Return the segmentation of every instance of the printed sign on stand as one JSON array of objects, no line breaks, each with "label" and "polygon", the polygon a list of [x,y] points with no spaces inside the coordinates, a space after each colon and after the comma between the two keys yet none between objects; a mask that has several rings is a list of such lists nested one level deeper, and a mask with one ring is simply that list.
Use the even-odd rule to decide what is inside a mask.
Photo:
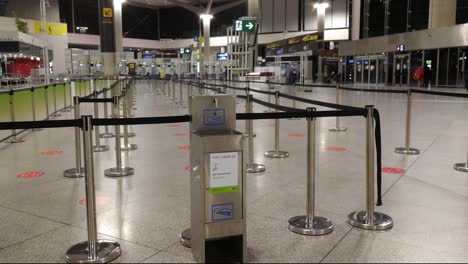
[{"label": "printed sign on stand", "polygon": [[226,152],[224,153],[211,153],[209,159],[210,157],[210,193],[215,194],[239,192],[239,162],[240,156],[239,152]]}]

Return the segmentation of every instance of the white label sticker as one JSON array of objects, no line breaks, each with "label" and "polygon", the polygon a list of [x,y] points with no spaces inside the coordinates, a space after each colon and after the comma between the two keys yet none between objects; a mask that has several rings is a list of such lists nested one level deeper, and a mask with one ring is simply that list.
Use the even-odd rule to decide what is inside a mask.
[{"label": "white label sticker", "polygon": [[239,152],[227,152],[223,153],[210,153],[210,188],[224,187],[233,186],[238,186],[238,174],[239,170],[238,166],[239,162]]}]

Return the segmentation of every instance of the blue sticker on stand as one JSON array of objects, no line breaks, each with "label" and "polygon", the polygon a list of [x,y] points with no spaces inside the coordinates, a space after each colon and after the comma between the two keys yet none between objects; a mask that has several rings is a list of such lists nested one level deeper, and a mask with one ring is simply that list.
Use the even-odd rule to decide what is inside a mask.
[{"label": "blue sticker on stand", "polygon": [[223,109],[205,109],[204,112],[204,125],[207,126],[221,126],[225,125],[225,110]]},{"label": "blue sticker on stand", "polygon": [[212,210],[212,220],[213,222],[222,221],[232,220],[234,217],[234,204],[232,203],[228,203],[224,204],[219,204],[213,205],[211,206]]}]

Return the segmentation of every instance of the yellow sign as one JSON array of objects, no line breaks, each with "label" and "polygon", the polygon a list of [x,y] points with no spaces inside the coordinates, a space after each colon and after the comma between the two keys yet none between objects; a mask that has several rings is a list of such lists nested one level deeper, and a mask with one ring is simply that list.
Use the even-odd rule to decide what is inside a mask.
[{"label": "yellow sign", "polygon": [[113,12],[112,8],[103,8],[103,17],[110,18],[114,17],[113,16]]},{"label": "yellow sign", "polygon": [[135,68],[135,64],[134,63],[130,63],[128,66],[129,66],[129,69],[134,69]]},{"label": "yellow sign", "polygon": [[204,41],[204,39],[201,35],[198,39],[198,42],[203,43]]},{"label": "yellow sign", "polygon": [[[45,28],[48,35],[66,36],[68,33],[67,28],[67,24],[59,23],[46,23],[46,28]],[[38,21],[35,21],[34,26],[34,30],[35,34],[40,34],[42,33],[41,29],[42,23]]]},{"label": "yellow sign", "polygon": [[299,43],[301,41],[298,39],[289,39],[288,42],[289,45],[291,45]]},{"label": "yellow sign", "polygon": [[318,35],[306,35],[308,36],[304,36],[302,40],[304,41],[302,42],[315,41],[313,40],[318,40]]}]

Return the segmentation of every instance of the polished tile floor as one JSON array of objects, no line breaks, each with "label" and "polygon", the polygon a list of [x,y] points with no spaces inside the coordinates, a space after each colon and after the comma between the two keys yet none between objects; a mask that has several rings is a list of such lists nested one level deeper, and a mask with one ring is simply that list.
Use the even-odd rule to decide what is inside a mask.
[{"label": "polished tile floor", "polygon": [[[383,174],[384,206],[376,209],[393,217],[395,225],[392,230],[385,232],[371,232],[354,228],[346,223],[348,213],[365,208],[365,121],[362,117],[343,118],[340,123],[349,129],[344,133],[331,133],[327,130],[335,125],[335,118],[318,119],[317,148],[318,156],[316,206],[318,215],[330,218],[336,227],[332,234],[321,237],[309,237],[291,233],[287,227],[288,218],[305,213],[306,195],[305,183],[306,179],[306,124],[304,120],[281,120],[281,149],[291,152],[290,158],[279,160],[266,159],[262,153],[273,148],[273,120],[255,121],[255,160],[266,165],[267,173],[248,176],[247,188],[248,202],[248,262],[468,262],[468,175],[452,169],[453,163],[465,161],[468,148],[468,100],[426,95],[414,95],[411,146],[422,150],[419,156],[406,156],[395,154],[392,150],[404,144],[406,95],[344,91],[342,103],[356,106],[375,105],[381,113],[383,144],[383,166],[406,170],[400,174]],[[95,153],[98,237],[118,240],[122,247],[122,256],[115,262],[194,262],[190,251],[179,244],[178,233],[189,226],[189,176],[186,168],[189,163],[189,151],[183,148],[188,144],[188,124],[136,126],[130,128],[138,135],[130,142],[138,145],[138,150],[124,154],[124,162],[137,170],[134,176],[117,179],[104,177],[103,171],[115,165],[114,151]],[[2,144],[0,148],[0,165],[2,169],[0,180],[0,262],[63,262],[66,248],[86,239],[86,219],[84,179],[64,179],[62,172],[74,166],[74,128],[64,129],[50,129],[25,135],[25,143],[13,145]],[[154,82],[138,81],[136,88],[136,117],[186,114],[188,109],[171,102],[161,95],[161,86]],[[298,90],[295,95],[334,103],[336,90],[328,88],[314,88],[311,94]],[[20,178],[17,174],[32,171],[44,172],[43,176]],[[269,96],[254,94],[256,98],[273,101]],[[101,144],[106,144],[114,148],[114,140],[103,140]],[[238,112],[244,112],[245,105],[239,100]],[[254,84],[255,89],[268,89],[264,84]],[[238,122],[238,130],[244,131],[245,122]],[[275,87],[283,92],[292,92],[288,87]],[[84,105],[82,114],[91,113],[91,109]],[[255,113],[267,110],[256,104]],[[293,106],[290,100],[282,100],[282,105]],[[329,151],[335,147],[344,148],[344,151]],[[305,104],[297,103],[296,107],[306,108]],[[73,114],[69,113],[61,118],[71,118]]]}]

